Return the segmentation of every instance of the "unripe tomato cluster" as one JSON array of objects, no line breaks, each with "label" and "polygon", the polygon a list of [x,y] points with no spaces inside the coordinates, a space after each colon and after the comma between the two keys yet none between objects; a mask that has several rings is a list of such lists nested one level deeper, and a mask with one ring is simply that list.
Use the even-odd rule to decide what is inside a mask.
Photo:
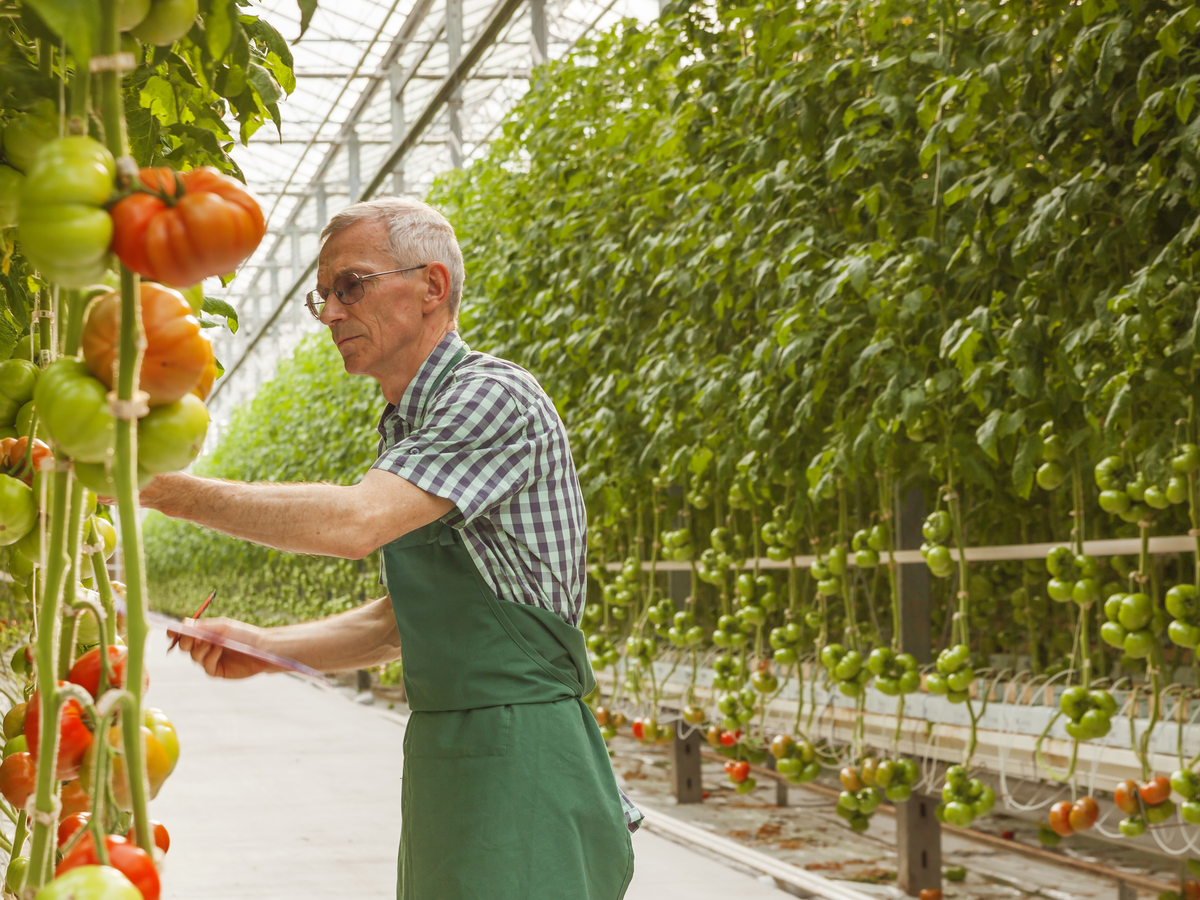
[{"label": "unripe tomato cluster", "polygon": [[786,734],[779,734],[772,739],[769,748],[772,755],[775,759],[775,767],[777,772],[793,784],[801,784],[813,781],[821,774],[822,768],[813,744],[807,739],[796,739]]},{"label": "unripe tomato cluster", "polygon": [[836,682],[841,693],[847,696],[856,697],[862,693],[864,686],[871,678],[871,671],[866,667],[861,653],[853,649],[848,649],[840,644],[828,644],[821,650],[820,661],[832,679]]},{"label": "unripe tomato cluster", "polygon": [[971,777],[965,767],[956,765],[948,768],[945,774],[945,782],[941,792],[942,802],[935,808],[935,814],[939,820],[958,827],[968,827],[977,817],[985,815],[993,808],[996,799],[994,790],[978,779]]},{"label": "unripe tomato cluster", "polygon": [[1123,651],[1126,656],[1132,659],[1148,658],[1158,645],[1157,635],[1161,630],[1163,616],[1161,611],[1155,609],[1148,594],[1139,592],[1130,594],[1118,593],[1109,596],[1104,602],[1105,623],[1101,626],[1100,635],[1104,642]]},{"label": "unripe tomato cluster", "polygon": [[1200,604],[1196,587],[1191,584],[1178,584],[1168,590],[1165,599],[1165,609],[1172,618],[1168,625],[1168,637],[1175,644],[1186,649],[1195,649],[1200,643]]},{"label": "unripe tomato cluster", "polygon": [[782,666],[792,666],[797,664],[802,641],[805,636],[805,630],[803,625],[795,621],[789,621],[784,625],[773,628],[769,634],[768,639],[769,644],[773,651],[773,659],[776,664]]},{"label": "unripe tomato cluster", "polygon": [[940,578],[947,578],[954,570],[954,563],[948,548],[944,544],[951,534],[951,520],[948,512],[944,510],[936,510],[928,515],[922,527],[922,533],[925,540],[920,549],[921,553],[933,575]]},{"label": "unripe tomato cluster", "polygon": [[676,530],[665,531],[660,535],[664,558],[679,562],[687,561],[693,559],[694,551],[690,530],[685,528]]},{"label": "unripe tomato cluster", "polygon": [[886,647],[877,647],[868,655],[867,668],[875,676],[874,685],[881,693],[890,696],[915,693],[920,689],[920,678],[917,661],[910,653],[898,653]]},{"label": "unripe tomato cluster", "polygon": [[945,696],[952,703],[963,703],[970,697],[970,687],[976,678],[971,662],[970,648],[964,644],[958,644],[940,652],[936,662],[936,672],[930,673],[926,679],[926,689],[932,694]]},{"label": "unripe tomato cluster", "polygon": [[727,574],[736,568],[740,560],[744,557],[746,549],[745,537],[741,534],[732,537],[728,528],[722,526],[711,529],[710,537],[710,547],[702,552],[696,566],[697,577],[704,582],[714,585],[724,585]]},{"label": "unripe tomato cluster", "polygon": [[1061,603],[1074,602],[1082,608],[1087,608],[1101,598],[1101,588],[1099,582],[1099,562],[1089,555],[1076,555],[1068,547],[1055,547],[1047,554],[1046,567],[1051,577],[1047,585],[1047,592],[1052,600]]},{"label": "unripe tomato cluster", "polygon": [[609,605],[609,611],[611,616],[618,621],[624,620],[627,615],[628,607],[634,602],[640,590],[640,567],[635,559],[630,558],[623,563],[622,568],[614,580],[604,586],[603,590],[605,599]]},{"label": "unripe tomato cluster", "polygon": [[817,580],[817,592],[827,598],[841,594],[847,567],[847,553],[844,546],[833,546],[824,559],[819,559],[812,564],[810,571],[811,576]]},{"label": "unripe tomato cluster", "polygon": [[872,568],[878,565],[880,561],[880,552],[886,550],[890,539],[887,526],[883,524],[878,524],[869,529],[859,529],[852,538],[851,548],[854,552],[854,561],[856,566],[860,568]]},{"label": "unripe tomato cluster", "polygon": [[637,717],[632,720],[631,730],[634,737],[644,743],[668,743],[674,735],[674,727],[667,724],[661,724],[653,717]]},{"label": "unripe tomato cluster", "polygon": [[749,794],[756,786],[756,780],[750,776],[750,762],[743,760],[728,760],[724,767],[728,780],[735,785],[738,794]]},{"label": "unripe tomato cluster", "polygon": [[1090,690],[1078,685],[1065,688],[1060,698],[1060,709],[1070,720],[1064,728],[1069,736],[1077,740],[1090,740],[1102,737],[1108,734],[1112,727],[1111,718],[1117,711],[1117,703],[1108,691],[1095,689]]},{"label": "unripe tomato cluster", "polygon": [[766,546],[766,556],[773,561],[780,562],[786,561],[794,554],[798,536],[795,523],[786,516],[786,509],[782,506],[777,506],[773,508],[772,519],[761,526],[759,535]]}]

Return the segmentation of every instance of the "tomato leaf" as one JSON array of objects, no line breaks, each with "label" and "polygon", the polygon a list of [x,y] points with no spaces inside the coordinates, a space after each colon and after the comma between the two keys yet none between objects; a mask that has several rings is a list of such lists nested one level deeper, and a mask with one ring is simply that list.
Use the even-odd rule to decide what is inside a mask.
[{"label": "tomato leaf", "polygon": [[35,10],[49,28],[65,40],[73,56],[85,66],[96,49],[96,40],[100,27],[99,4],[91,0],[23,0],[26,4]]},{"label": "tomato leaf", "polygon": [[296,39],[297,42],[301,39],[307,30],[318,5],[318,0],[297,0],[297,4],[301,11],[300,30],[299,34]]},{"label": "tomato leaf", "polygon": [[236,334],[239,326],[239,321],[236,309],[226,301],[219,298],[205,296],[203,300],[202,311],[208,313],[224,317],[230,332]]},{"label": "tomato leaf", "polygon": [[230,45],[234,23],[233,0],[213,0],[203,17],[206,41],[209,52],[214,60],[222,60]]}]

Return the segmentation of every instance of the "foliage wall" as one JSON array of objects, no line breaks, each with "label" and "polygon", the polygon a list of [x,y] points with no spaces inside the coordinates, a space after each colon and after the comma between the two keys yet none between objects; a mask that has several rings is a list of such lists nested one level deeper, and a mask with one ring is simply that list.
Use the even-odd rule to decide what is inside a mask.
[{"label": "foliage wall", "polygon": [[[237,410],[215,451],[197,462],[194,473],[210,477],[269,482],[316,481],[349,484],[357,482],[375,459],[376,423],[384,405],[375,381],[346,375],[335,347],[323,333],[304,340],[291,359],[280,364],[276,379],[262,386],[253,399]],[[219,587],[218,613],[268,625],[333,614],[383,592],[378,586],[378,560],[373,556],[360,562],[290,554],[261,547],[151,512],[147,516],[144,533],[152,603],[156,608],[189,615],[212,587]]]},{"label": "foliage wall", "polygon": [[[927,486],[931,508],[956,491],[965,515],[957,539],[974,544],[1066,539],[1077,521],[1087,537],[1186,532],[1188,503],[1158,510],[1139,504],[1129,522],[1100,513],[1090,469],[1102,456],[1118,455],[1126,477],[1166,488],[1174,446],[1195,438],[1189,401],[1194,385],[1199,117],[1194,109],[1200,11],[1185,2],[928,2],[836,0],[806,4],[676,3],[653,29],[626,25],[543,70],[485,159],[441,183],[432,197],[457,225],[467,258],[473,344],[529,367],[554,397],[569,427],[592,515],[592,544],[597,560],[645,557],[682,504],[657,488],[684,484],[697,554],[715,523],[731,526],[741,556],[761,555],[759,524],[793,525],[799,551],[828,548],[881,518],[879,477]],[[1047,571],[1039,564],[991,567],[971,591],[977,614],[989,614],[1019,591],[1000,644],[1023,640],[1020,622],[1039,602]],[[857,596],[887,609],[879,577],[870,576]],[[947,607],[957,593],[951,579],[938,583]],[[1071,618],[1070,603],[1049,615]]]}]

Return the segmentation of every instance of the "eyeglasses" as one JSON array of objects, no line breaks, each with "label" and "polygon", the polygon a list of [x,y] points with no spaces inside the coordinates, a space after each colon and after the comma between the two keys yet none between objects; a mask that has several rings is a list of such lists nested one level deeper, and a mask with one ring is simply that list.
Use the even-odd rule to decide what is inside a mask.
[{"label": "eyeglasses", "polygon": [[428,264],[417,266],[364,275],[349,273],[341,276],[334,281],[332,288],[311,290],[305,297],[305,305],[313,316],[319,319],[330,293],[332,293],[342,305],[348,306],[358,302],[363,298],[365,291],[363,283],[366,279],[428,268]]}]

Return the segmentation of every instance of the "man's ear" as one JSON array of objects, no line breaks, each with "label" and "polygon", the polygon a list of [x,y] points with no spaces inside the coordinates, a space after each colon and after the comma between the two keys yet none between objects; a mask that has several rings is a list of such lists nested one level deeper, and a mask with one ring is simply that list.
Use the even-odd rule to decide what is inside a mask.
[{"label": "man's ear", "polygon": [[451,286],[451,277],[447,266],[440,262],[434,262],[429,265],[427,272],[427,291],[424,300],[424,311],[427,315],[440,306],[445,305],[449,298]]}]

